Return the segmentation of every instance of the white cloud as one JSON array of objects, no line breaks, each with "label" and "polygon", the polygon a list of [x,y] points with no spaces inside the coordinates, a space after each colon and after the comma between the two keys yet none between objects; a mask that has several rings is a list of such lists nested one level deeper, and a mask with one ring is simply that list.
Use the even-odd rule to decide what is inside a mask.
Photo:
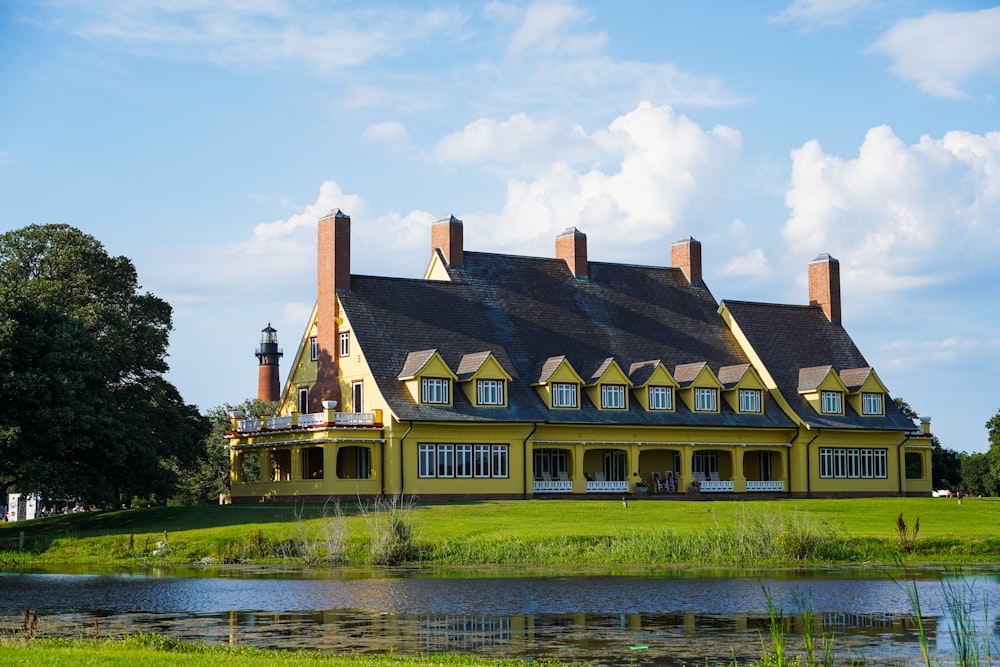
[{"label": "white cloud", "polygon": [[747,278],[758,280],[763,280],[771,277],[771,269],[764,251],[758,247],[748,253],[730,258],[722,267],[720,274],[724,276]]},{"label": "white cloud", "polygon": [[791,5],[787,6],[773,16],[772,21],[780,23],[795,23],[803,25],[808,29],[813,28],[845,24],[875,4],[874,0],[794,0]]},{"label": "white cloud", "polygon": [[[588,135],[580,131],[574,157],[587,153],[592,164],[576,169],[568,160],[555,158],[529,178],[509,181],[502,214],[481,213],[470,216],[482,223],[466,237],[480,240],[487,247],[550,255],[554,237],[566,227],[577,226],[606,252],[628,247],[631,261],[654,252],[662,264],[663,250],[650,250],[644,244],[678,232],[678,221],[684,221],[685,230],[711,219],[721,200],[729,177],[739,159],[742,142],[739,132],[721,125],[707,131],[669,107],[657,107],[643,102],[635,110],[617,118],[606,128]],[[503,124],[485,123],[492,132],[489,143],[503,143]],[[568,129],[552,134],[566,136],[578,131]],[[530,118],[517,122],[531,124]]]},{"label": "white cloud", "polygon": [[369,124],[365,130],[363,138],[368,141],[386,144],[397,150],[403,149],[409,147],[409,135],[405,125],[399,122],[393,121],[382,122]]},{"label": "white cloud", "polygon": [[471,163],[494,162],[518,164],[535,163],[540,160],[551,160],[551,155],[558,155],[573,161],[582,153],[587,153],[589,141],[578,126],[570,127],[553,120],[538,121],[523,113],[518,113],[503,122],[483,117],[468,124],[460,131],[444,137],[433,150],[434,157],[441,162],[467,164]]},{"label": "white cloud", "polygon": [[607,44],[606,34],[602,32],[584,34],[575,31],[576,27],[589,21],[591,17],[587,11],[571,3],[558,0],[548,0],[534,3],[523,8],[497,2],[490,3],[486,8],[487,15],[518,23],[508,44],[508,54],[514,57],[547,57],[557,54],[575,57],[596,54]]},{"label": "white cloud", "polygon": [[961,86],[970,79],[981,74],[995,77],[1000,67],[1000,6],[977,11],[961,12],[933,12],[918,18],[903,19],[899,21],[870,47],[870,51],[884,53],[893,59],[892,71],[907,81],[914,82],[925,92],[937,96],[951,98],[962,98],[966,96]]},{"label": "white cloud", "polygon": [[276,62],[306,63],[324,69],[355,66],[379,57],[400,56],[414,43],[447,35],[457,38],[462,32],[467,15],[456,9],[432,9],[422,12],[392,6],[343,10],[322,3],[310,5],[308,12],[286,0],[260,0],[253,2],[202,0],[156,0],[145,2],[110,0],[82,4],[63,0],[48,3],[58,18],[48,20],[51,26],[68,29],[82,38],[116,43],[136,51],[187,59],[205,59],[222,64],[250,64]]},{"label": "white cloud", "polygon": [[818,141],[811,141],[792,153],[792,177],[785,201],[791,213],[783,232],[791,254],[799,258],[829,251],[850,269],[841,275],[863,292],[862,285],[879,284],[878,292],[886,295],[916,285],[958,280],[994,264],[988,259],[1000,251],[1000,131],[982,135],[953,131],[938,140],[925,136],[912,146],[905,145],[887,126],[869,130],[856,158],[846,159],[824,153]]}]

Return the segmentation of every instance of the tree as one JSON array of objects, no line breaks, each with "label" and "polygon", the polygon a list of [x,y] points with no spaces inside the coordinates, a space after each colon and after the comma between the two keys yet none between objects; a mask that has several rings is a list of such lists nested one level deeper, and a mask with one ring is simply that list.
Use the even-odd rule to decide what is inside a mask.
[{"label": "tree", "polygon": [[[277,402],[268,402],[253,398],[249,398],[237,405],[227,404],[210,409],[207,415],[212,426],[201,447],[202,457],[197,465],[184,478],[180,486],[180,491],[175,498],[178,503],[186,505],[213,503],[217,502],[219,495],[228,493],[230,489],[230,460],[228,442],[225,437],[231,430],[230,411],[238,410],[249,419],[275,414]],[[257,471],[252,461],[247,460],[244,469],[244,481],[256,481],[255,472]]]},{"label": "tree", "polygon": [[989,476],[994,488],[991,492],[991,496],[1000,492],[1000,410],[986,423],[989,446],[986,456],[989,468]]},{"label": "tree", "polygon": [[[99,446],[92,459],[79,458],[74,490],[66,491],[96,502],[141,495],[171,495],[177,484],[177,471],[195,462],[208,424],[194,406],[186,405],[175,388],[164,379],[169,333],[172,327],[170,305],[150,293],[141,291],[134,266],[126,257],[111,257],[97,240],[68,225],[35,225],[0,235],[0,287],[24,301],[8,304],[9,347],[23,350],[33,337],[50,346],[38,348],[48,353],[28,356],[23,363],[7,359],[33,378],[32,392],[42,395],[60,392],[61,374],[74,373],[86,378],[67,407],[59,407],[67,431],[63,437],[32,435],[39,430],[30,413],[6,411],[0,424],[5,447],[0,457],[0,471],[19,464],[24,472],[18,476],[4,476],[4,483],[25,491],[40,490],[51,484],[47,461],[58,460],[95,438]],[[0,395],[0,402],[19,402],[18,386],[4,386]],[[62,338],[47,341],[45,331],[51,325]],[[19,459],[35,462],[30,467]],[[41,399],[34,404],[44,410]]]}]

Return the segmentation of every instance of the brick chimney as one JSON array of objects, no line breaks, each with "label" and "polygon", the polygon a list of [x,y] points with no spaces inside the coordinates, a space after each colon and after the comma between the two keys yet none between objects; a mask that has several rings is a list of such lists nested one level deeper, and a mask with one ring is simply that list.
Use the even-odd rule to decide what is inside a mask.
[{"label": "brick chimney", "polygon": [[685,276],[691,284],[703,284],[702,263],[702,252],[701,243],[689,235],[684,237],[671,245],[671,265],[682,270]]},{"label": "brick chimney", "polygon": [[337,293],[350,291],[350,217],[336,208],[319,220],[317,227],[317,379],[308,396],[309,412],[318,412],[322,409],[321,400],[335,400],[341,403],[340,388],[338,377],[339,324],[340,314]]},{"label": "brick chimney", "polygon": [[570,269],[577,278],[588,278],[587,244],[586,235],[574,227],[567,227],[556,239],[556,258],[566,261]]},{"label": "brick chimney", "polygon": [[464,264],[464,241],[463,222],[452,215],[448,215],[432,224],[432,250],[440,249],[448,265],[459,267]]},{"label": "brick chimney", "polygon": [[828,254],[824,253],[817,256],[808,266],[809,299],[810,305],[820,305],[831,323],[841,324],[841,309],[840,272],[839,261]]}]

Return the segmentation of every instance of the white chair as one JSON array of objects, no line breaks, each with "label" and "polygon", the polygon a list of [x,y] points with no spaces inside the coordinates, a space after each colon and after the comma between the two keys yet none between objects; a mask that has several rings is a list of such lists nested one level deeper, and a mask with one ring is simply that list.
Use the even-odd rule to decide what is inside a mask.
[{"label": "white chair", "polygon": [[565,482],[569,482],[570,480],[569,475],[568,477],[568,472],[564,470],[560,470],[558,474],[559,480]]},{"label": "white chair", "polygon": [[652,476],[653,486],[653,490],[658,493],[664,490],[664,486],[659,473],[654,471]]},{"label": "white chair", "polygon": [[541,474],[542,476],[542,480],[546,482],[551,482],[553,481],[549,472],[545,471],[544,470]]},{"label": "white chair", "polygon": [[716,482],[720,481],[719,475],[717,471],[712,471],[709,475],[709,481],[716,481]]},{"label": "white chair", "polygon": [[663,481],[664,486],[666,492],[672,493],[676,491],[676,479],[672,472],[673,471],[665,471]]},{"label": "white chair", "polygon": [[602,482],[606,481],[605,476],[603,472],[596,472],[595,475],[595,481]]}]

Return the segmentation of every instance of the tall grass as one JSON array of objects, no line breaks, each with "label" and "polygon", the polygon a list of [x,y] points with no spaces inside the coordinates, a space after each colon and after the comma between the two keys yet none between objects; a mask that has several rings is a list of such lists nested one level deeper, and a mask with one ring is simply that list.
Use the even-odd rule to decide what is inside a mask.
[{"label": "tall grass", "polygon": [[368,529],[369,537],[369,551],[373,565],[397,565],[419,559],[419,550],[416,543],[416,530],[412,517],[413,499],[407,500],[400,495],[379,495],[373,500],[359,503],[359,510]]}]

